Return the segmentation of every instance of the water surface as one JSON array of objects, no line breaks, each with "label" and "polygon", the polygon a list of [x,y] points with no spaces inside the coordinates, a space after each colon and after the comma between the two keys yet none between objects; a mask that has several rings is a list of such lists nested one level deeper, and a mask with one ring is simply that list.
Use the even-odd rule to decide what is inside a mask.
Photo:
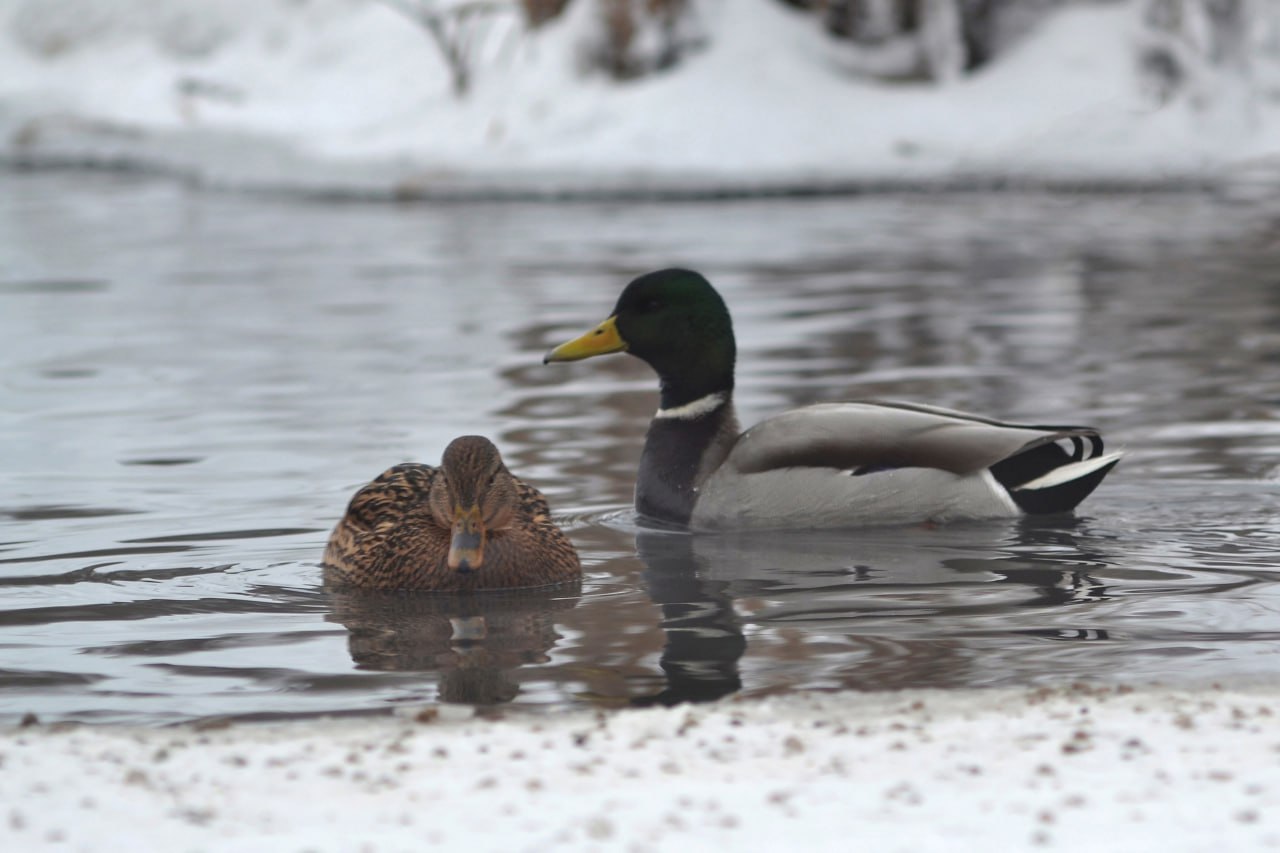
[{"label": "water surface", "polygon": [[[381,711],[442,700],[516,709],[603,707],[807,690],[1043,684],[1084,679],[1178,683],[1274,676],[1280,654],[1280,230],[1252,209],[1210,196],[915,195],[698,204],[566,204],[335,205],[198,192],[164,180],[77,174],[0,174],[0,717],[138,722]],[[1129,456],[1074,517],[844,533],[698,536],[638,531],[628,507],[643,430],[657,402],[652,374],[629,357],[543,367],[543,351],[603,318],[630,276],[669,263],[699,267],[723,290],[740,336],[739,409],[746,424],[794,404],[863,396],[907,398],[1018,420],[1097,423]],[[316,567],[328,532],[355,488],[396,461],[435,461],[449,438],[472,431],[493,436],[516,472],[543,488],[582,553],[587,575],[580,590],[457,598],[326,595]]]}]

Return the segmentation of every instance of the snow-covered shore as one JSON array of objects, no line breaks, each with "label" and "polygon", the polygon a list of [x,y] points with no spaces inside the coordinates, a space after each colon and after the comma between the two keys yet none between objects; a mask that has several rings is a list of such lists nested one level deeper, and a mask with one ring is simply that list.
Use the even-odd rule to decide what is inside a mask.
[{"label": "snow-covered shore", "polygon": [[1198,106],[1185,97],[1158,107],[1144,90],[1135,57],[1138,4],[1070,7],[1055,14],[984,70],[946,85],[872,82],[843,69],[840,49],[808,18],[773,0],[704,0],[709,46],[672,71],[621,84],[580,72],[574,47],[598,14],[582,2],[552,24],[527,32],[517,18],[495,22],[466,98],[451,93],[447,68],[422,29],[384,4],[366,0],[176,3],[165,0],[65,0],[56,4],[13,0],[0,9],[0,163],[24,165],[92,164],[166,171],[206,184],[323,194],[422,197],[469,195],[663,195],[842,190],[909,186],[1214,184],[1243,173],[1280,173],[1280,107],[1273,80],[1224,72]]},{"label": "snow-covered shore", "polygon": [[1258,850],[1280,846],[1280,692],[1274,688],[1136,689],[1075,686],[1065,688],[812,695],[672,708],[483,720],[457,709],[411,717],[236,725],[222,728],[27,727],[0,732],[1,845],[6,849],[410,850],[431,846],[477,850],[674,850],[775,849],[839,850],[1072,849],[1141,851]]}]

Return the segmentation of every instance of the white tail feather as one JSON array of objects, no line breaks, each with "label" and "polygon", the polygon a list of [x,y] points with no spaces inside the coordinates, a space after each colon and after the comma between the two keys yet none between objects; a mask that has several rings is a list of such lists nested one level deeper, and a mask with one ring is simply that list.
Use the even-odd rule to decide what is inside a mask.
[{"label": "white tail feather", "polygon": [[1083,477],[1097,470],[1113,463],[1123,456],[1123,452],[1115,452],[1101,456],[1070,463],[1057,468],[1027,483],[1016,487],[1017,490],[1035,490],[1049,488],[1061,485]]}]

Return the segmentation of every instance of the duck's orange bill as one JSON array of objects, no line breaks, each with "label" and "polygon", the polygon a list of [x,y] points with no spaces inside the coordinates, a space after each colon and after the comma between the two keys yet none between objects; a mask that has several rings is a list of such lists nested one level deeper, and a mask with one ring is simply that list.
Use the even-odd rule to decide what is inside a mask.
[{"label": "duck's orange bill", "polygon": [[469,571],[479,569],[483,562],[483,555],[486,533],[478,506],[472,506],[468,508],[455,507],[451,541],[447,559],[449,568],[454,570]]},{"label": "duck's orange bill", "polygon": [[610,317],[590,331],[551,350],[544,358],[544,363],[573,361],[627,350],[627,345],[616,329],[616,315]]}]

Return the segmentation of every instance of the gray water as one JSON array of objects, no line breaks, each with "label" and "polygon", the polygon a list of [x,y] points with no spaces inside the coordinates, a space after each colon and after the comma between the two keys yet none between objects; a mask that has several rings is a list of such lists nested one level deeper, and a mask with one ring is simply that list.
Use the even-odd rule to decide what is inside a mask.
[{"label": "gray water", "polygon": [[[623,705],[812,690],[1047,684],[1079,680],[1181,683],[1275,676],[1280,657],[1280,228],[1249,208],[1209,196],[916,195],[678,204],[331,204],[209,193],[154,179],[69,173],[0,175],[0,717],[137,722],[380,711],[442,701],[531,710]],[[746,424],[794,404],[859,396],[903,397],[1017,420],[1097,423],[1129,455],[1073,518],[823,534],[696,536],[638,531],[628,506],[643,430],[657,402],[652,374],[627,356],[543,367],[542,352],[603,318],[632,274],[675,263],[701,268],[724,292],[739,331],[739,410]],[[469,597],[327,595],[317,566],[327,534],[355,488],[396,461],[436,461],[448,439],[471,431],[491,435],[515,472],[542,488],[581,552],[587,574],[581,590]]]}]

